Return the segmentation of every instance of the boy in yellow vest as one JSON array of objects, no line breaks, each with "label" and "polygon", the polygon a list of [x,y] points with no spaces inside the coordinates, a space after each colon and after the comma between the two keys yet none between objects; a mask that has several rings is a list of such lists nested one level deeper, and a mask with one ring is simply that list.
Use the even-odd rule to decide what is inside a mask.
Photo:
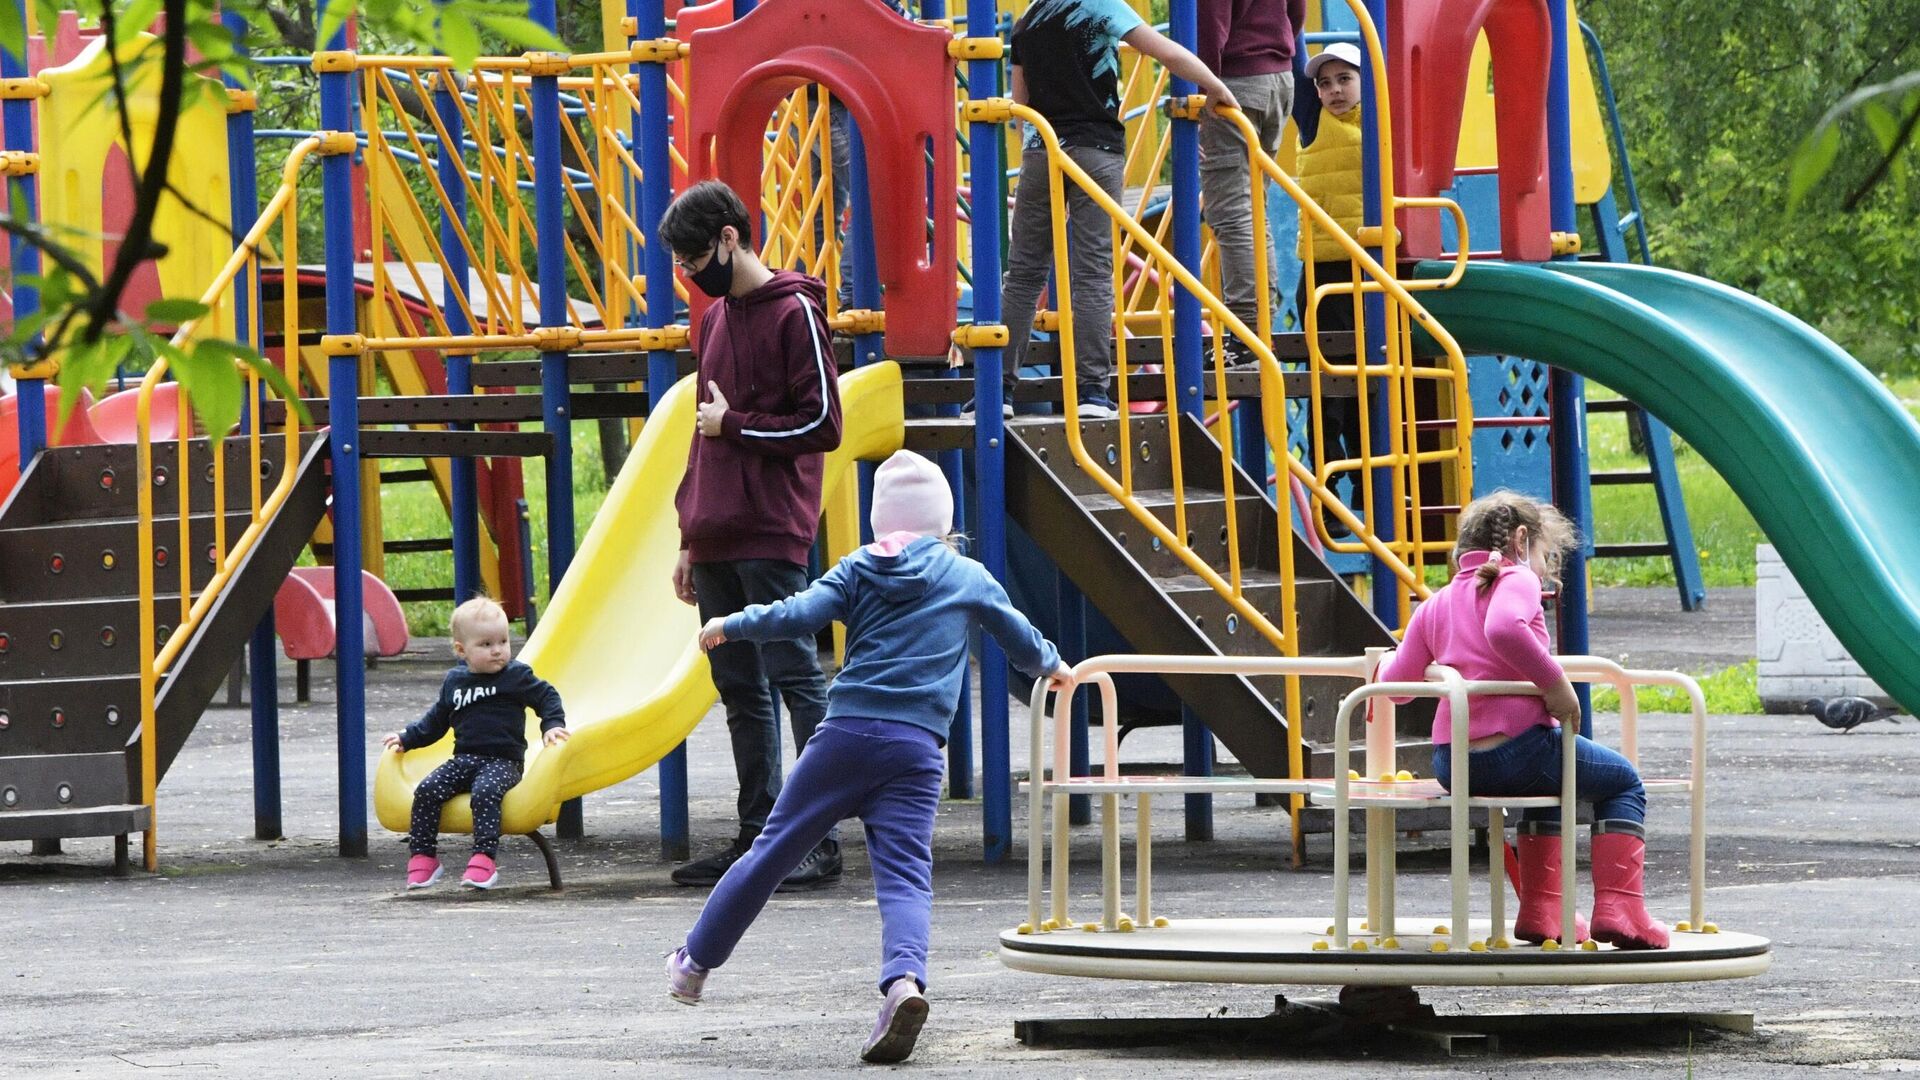
[{"label": "boy in yellow vest", "polygon": [[[1316,136],[1297,153],[1297,180],[1302,189],[1350,236],[1360,228],[1363,220],[1360,49],[1345,42],[1330,45],[1306,63],[1306,72],[1323,107]],[[1312,277],[1315,286],[1352,280],[1353,267],[1344,250],[1324,228],[1302,221],[1298,251],[1303,262],[1313,260]],[[1322,399],[1324,452],[1328,461],[1360,456],[1358,400],[1351,397]],[[1330,295],[1319,305],[1312,329],[1316,332],[1353,331],[1355,296]],[[1304,323],[1310,300],[1307,275],[1302,276],[1296,301]]]}]

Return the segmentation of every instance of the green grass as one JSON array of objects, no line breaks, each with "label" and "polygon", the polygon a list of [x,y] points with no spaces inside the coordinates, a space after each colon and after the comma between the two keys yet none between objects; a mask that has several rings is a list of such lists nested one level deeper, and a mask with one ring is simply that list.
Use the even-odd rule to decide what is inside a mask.
[{"label": "green grass", "polygon": [[[1702,690],[1708,713],[1717,715],[1738,714],[1756,714],[1764,711],[1757,690],[1757,661],[1751,660],[1697,678]],[[1677,688],[1661,687],[1638,687],[1634,693],[1641,713],[1689,713],[1691,705],[1686,694]],[[1612,687],[1595,686],[1591,694],[1594,711],[1619,712],[1620,696]]]},{"label": "green grass", "polygon": [[[383,486],[381,505],[388,540],[445,537],[449,534],[448,516],[433,485],[425,483]],[[584,421],[573,424],[574,511],[576,544],[585,533],[606,495],[597,422]],[[547,558],[546,477],[541,458],[524,461],[525,493],[530,512],[537,601],[543,605],[548,594]],[[392,588],[450,587],[452,579],[451,557],[444,552],[387,555],[385,581]],[[406,604],[410,629],[417,635],[445,635],[452,608],[451,602],[419,602]],[[517,536],[507,541],[517,544]]]}]

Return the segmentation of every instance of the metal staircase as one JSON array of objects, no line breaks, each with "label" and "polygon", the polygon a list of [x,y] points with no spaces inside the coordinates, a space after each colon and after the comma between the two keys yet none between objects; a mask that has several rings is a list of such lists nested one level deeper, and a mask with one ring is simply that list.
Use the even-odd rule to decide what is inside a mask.
[{"label": "metal staircase", "polygon": [[[116,870],[127,866],[127,834],[149,828],[149,809],[140,803],[140,614],[134,446],[88,445],[47,450],[35,459],[0,512],[0,840],[32,840],[39,851],[52,851],[66,837],[114,836]],[[240,653],[326,509],[326,439],[305,440],[291,493],[234,573],[159,687],[156,709],[157,774],[163,776]],[[154,559],[157,637],[163,644],[178,618],[181,569],[204,581],[221,554],[212,513],[190,513],[186,545],[181,545],[179,517],[159,517]],[[187,483],[192,504],[213,505],[214,461],[207,439],[190,441],[184,470],[179,467],[176,442],[155,445],[153,486],[164,495]],[[220,443],[228,508],[224,539],[230,546],[247,528],[251,461],[248,441],[236,437]],[[282,442],[261,440],[262,479],[280,473]]]}]

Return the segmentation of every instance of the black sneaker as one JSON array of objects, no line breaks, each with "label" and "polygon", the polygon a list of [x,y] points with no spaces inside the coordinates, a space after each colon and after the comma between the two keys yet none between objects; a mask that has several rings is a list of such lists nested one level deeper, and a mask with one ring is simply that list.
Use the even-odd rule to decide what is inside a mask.
[{"label": "black sneaker", "polygon": [[742,836],[733,840],[727,848],[714,854],[679,867],[672,872],[671,878],[676,884],[692,887],[711,887],[717,884],[726,871],[746,853],[752,842],[752,837]]},{"label": "black sneaker", "polygon": [[1235,338],[1223,345],[1221,358],[1227,371],[1233,372],[1248,371],[1256,372],[1260,370],[1260,358],[1250,345]]},{"label": "black sneaker", "polygon": [[776,891],[781,892],[809,891],[838,884],[842,873],[842,861],[838,841],[831,839],[826,839],[816,846],[797,867],[782,880]]}]

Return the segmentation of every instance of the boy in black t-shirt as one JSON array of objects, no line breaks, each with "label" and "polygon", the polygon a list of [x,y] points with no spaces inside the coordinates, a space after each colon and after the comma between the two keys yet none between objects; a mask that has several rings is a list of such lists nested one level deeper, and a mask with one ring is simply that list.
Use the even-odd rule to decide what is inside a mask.
[{"label": "boy in black t-shirt", "polygon": [[501,805],[506,794],[519,781],[526,747],[525,714],[530,707],[539,715],[544,746],[555,746],[569,737],[560,696],[551,685],[538,678],[526,664],[511,660],[510,626],[504,610],[492,599],[474,598],[457,607],[450,624],[454,654],[464,662],[448,671],[435,704],[404,731],[387,734],[383,745],[404,752],[436,743],[452,728],[455,740],[453,757],[430,773],[415,790],[409,844],[408,889],[426,888],[437,881],[442,870],[436,853],[442,805],[459,793],[470,791],[473,823],[473,855],[464,874],[463,885],[484,890],[498,882],[496,858],[501,826]]},{"label": "boy in black t-shirt", "polygon": [[[1119,118],[1119,40],[1196,85],[1212,104],[1238,107],[1232,92],[1189,51],[1153,29],[1123,0],[1036,0],[1014,25],[1011,41],[1012,99],[1039,112],[1053,128],[1064,151],[1105,193],[1117,201],[1124,193],[1124,128]],[[1069,222],[1069,280],[1057,283],[1063,294],[1069,293],[1074,329],[1074,373],[1082,419],[1115,417],[1109,386],[1113,364],[1112,324],[1114,309],[1112,222],[1090,195],[1068,180],[1065,197]],[[1025,355],[1035,309],[1053,265],[1053,230],[1046,146],[1037,131],[1027,132],[1012,220],[1007,266],[1002,285],[1005,316],[1011,336],[1004,375],[1008,403]]]}]

